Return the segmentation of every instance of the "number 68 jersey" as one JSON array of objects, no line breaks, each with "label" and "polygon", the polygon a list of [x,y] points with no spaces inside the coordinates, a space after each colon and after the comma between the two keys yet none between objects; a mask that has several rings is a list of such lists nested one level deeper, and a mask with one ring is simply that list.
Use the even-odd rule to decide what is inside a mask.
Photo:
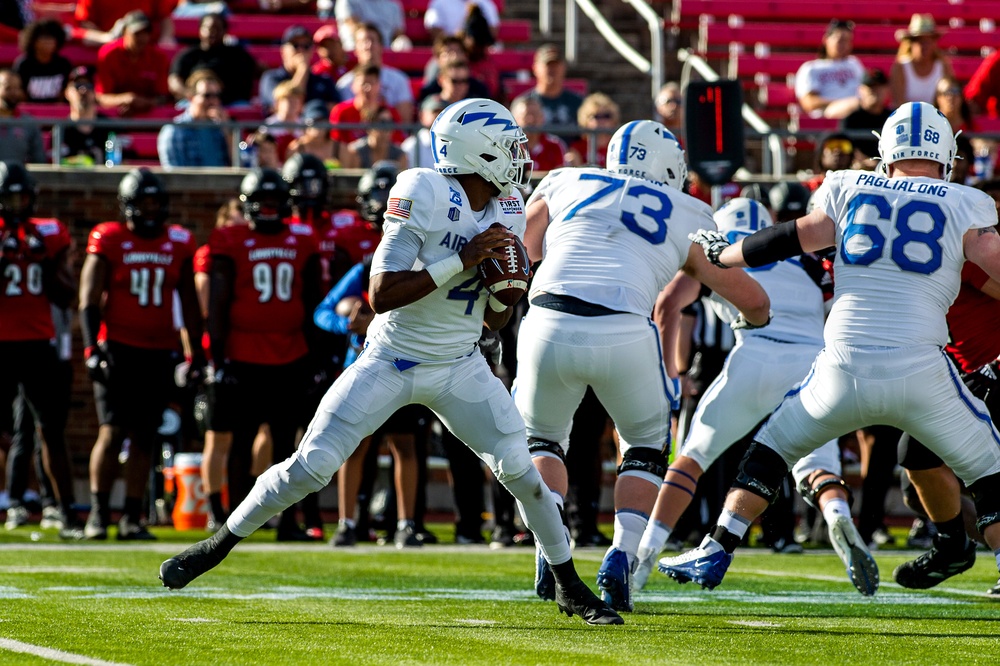
[{"label": "number 68 jersey", "polygon": [[594,168],[568,168],[552,171],[544,178],[528,200],[528,207],[537,199],[544,199],[548,207],[550,223],[544,235],[544,260],[533,278],[531,295],[541,292],[571,296],[618,311],[650,317],[658,294],[686,261],[692,244],[687,235],[701,229],[715,229],[711,208],[702,202],[665,184]]},{"label": "number 68 jersey", "polygon": [[191,260],[195,250],[195,243],[192,233],[178,225],[168,225],[158,237],[150,238],[137,235],[122,222],[106,222],[96,226],[91,232],[87,244],[87,253],[99,255],[107,261],[107,295],[104,307],[102,332],[98,338],[147,349],[174,349],[179,345],[173,314],[173,294],[179,282],[183,263]]},{"label": "number 68 jersey", "polygon": [[817,207],[837,223],[834,304],[825,329],[826,344],[844,340],[856,345],[892,346],[933,345],[943,347],[947,341],[946,313],[959,292],[964,257],[963,238],[968,229],[992,227],[998,223],[995,201],[981,190],[929,177],[897,177],[890,179],[872,172],[851,170],[829,174],[816,195]]}]

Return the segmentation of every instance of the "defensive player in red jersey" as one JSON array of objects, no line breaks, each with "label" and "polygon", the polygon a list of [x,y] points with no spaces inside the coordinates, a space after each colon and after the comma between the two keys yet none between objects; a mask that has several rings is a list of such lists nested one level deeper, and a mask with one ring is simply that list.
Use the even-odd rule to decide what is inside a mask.
[{"label": "defensive player in red jersey", "polygon": [[206,363],[200,345],[202,319],[195,296],[192,262],[195,246],[193,233],[177,225],[167,225],[168,195],[161,180],[147,169],[136,169],[123,176],[118,193],[122,222],[102,222],[91,231],[81,275],[80,294],[81,327],[87,368],[93,383],[100,428],[90,461],[91,510],[85,532],[88,539],[106,540],[110,516],[109,496],[118,471],[118,459],[125,437],[131,438],[125,473],[126,487],[124,512],[118,524],[118,540],[154,540],[141,521],[141,508],[157,432],[173,386],[178,338],[173,315],[173,292],[179,293],[187,336],[182,339],[185,355],[191,359],[187,378],[191,383]]},{"label": "defensive player in red jersey", "polygon": [[51,479],[66,520],[59,536],[66,538],[83,538],[82,524],[71,509],[73,497],[70,461],[64,436],[67,413],[58,391],[54,390],[52,383],[59,374],[59,356],[52,342],[55,337],[50,304],[66,307],[72,301],[75,285],[68,259],[71,240],[66,228],[59,220],[32,218],[37,193],[33,181],[21,164],[0,162],[0,324],[0,357],[5,358],[3,371],[0,375],[0,408],[10,410],[20,386],[42,432],[44,441],[43,462],[46,472]]},{"label": "defensive player in red jersey", "polygon": [[[899,463],[906,471],[912,487],[904,489],[904,500],[930,518],[935,528],[931,549],[917,558],[899,565],[893,572],[893,579],[901,586],[914,589],[927,589],[971,568],[976,560],[976,544],[969,537],[964,513],[975,516],[975,507],[961,497],[961,482],[941,459],[915,438],[905,433],[899,443]],[[967,262],[962,269],[960,290],[946,317],[950,339],[945,349],[959,371],[951,376],[954,382],[961,380],[975,396],[983,400],[994,423],[1000,422],[1000,383],[997,376],[1000,351],[1000,285],[975,264]],[[992,195],[1000,207],[1000,180],[978,182],[976,187]],[[987,594],[1000,597],[1000,581]]]},{"label": "defensive player in red jersey", "polygon": [[[213,367],[209,389],[209,407],[212,430],[233,432],[228,468],[230,507],[242,501],[252,487],[251,462],[252,443],[262,422],[270,426],[275,461],[292,455],[300,405],[314,378],[307,335],[312,326],[310,314],[320,298],[320,265],[314,232],[302,223],[285,224],[290,211],[288,185],[276,170],[258,168],[249,172],[241,184],[240,198],[248,225],[215,229],[210,238],[211,264],[208,327]],[[293,512],[284,512],[278,531],[278,540],[301,540],[307,538],[295,522]]]}]

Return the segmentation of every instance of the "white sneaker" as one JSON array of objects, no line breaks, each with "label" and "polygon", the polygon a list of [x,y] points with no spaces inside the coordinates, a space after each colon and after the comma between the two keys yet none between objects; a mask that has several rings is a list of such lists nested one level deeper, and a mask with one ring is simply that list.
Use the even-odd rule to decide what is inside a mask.
[{"label": "white sneaker", "polygon": [[843,515],[837,517],[828,527],[828,532],[832,546],[837,554],[844,564],[849,578],[858,591],[865,596],[871,596],[875,594],[879,585],[879,574],[878,567],[869,550],[857,530],[851,518]]},{"label": "white sneaker", "polygon": [[65,522],[65,517],[61,509],[56,506],[45,506],[42,511],[42,518],[40,524],[40,529],[63,529]]},{"label": "white sneaker", "polygon": [[28,510],[23,506],[8,507],[5,524],[5,530],[13,530],[27,523],[28,521]]}]

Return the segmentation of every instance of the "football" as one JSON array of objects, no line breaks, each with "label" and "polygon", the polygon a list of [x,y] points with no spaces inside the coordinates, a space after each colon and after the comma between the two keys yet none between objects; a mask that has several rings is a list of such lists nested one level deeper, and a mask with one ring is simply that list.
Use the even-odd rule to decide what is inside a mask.
[{"label": "football", "polygon": [[498,257],[485,260],[479,264],[479,274],[483,285],[496,300],[508,306],[513,305],[520,299],[527,289],[530,270],[530,262],[525,248],[519,239],[515,237],[514,243],[504,249],[505,254],[503,258]]}]

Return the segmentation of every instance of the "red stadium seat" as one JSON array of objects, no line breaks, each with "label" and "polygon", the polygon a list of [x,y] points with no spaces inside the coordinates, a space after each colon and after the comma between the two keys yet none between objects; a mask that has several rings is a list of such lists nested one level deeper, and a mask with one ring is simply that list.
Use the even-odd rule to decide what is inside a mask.
[{"label": "red stadium seat", "polygon": [[751,20],[775,20],[827,22],[832,18],[850,19],[858,23],[895,23],[899,27],[906,26],[913,12],[931,13],[942,25],[952,18],[978,22],[979,18],[995,16],[996,5],[994,0],[922,0],[918,3],[895,0],[876,3],[860,3],[838,0],[816,3],[797,0],[762,0],[754,2],[743,0],[680,0],[674,3],[675,8],[672,20],[676,22],[705,15],[723,19],[732,15]]}]

